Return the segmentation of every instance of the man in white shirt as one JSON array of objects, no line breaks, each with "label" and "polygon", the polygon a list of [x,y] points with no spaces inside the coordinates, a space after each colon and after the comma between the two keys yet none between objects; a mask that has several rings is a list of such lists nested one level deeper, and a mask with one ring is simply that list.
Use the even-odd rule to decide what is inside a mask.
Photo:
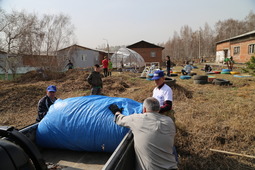
[{"label": "man in white shirt", "polygon": [[162,70],[158,70],[156,71],[155,71],[153,76],[152,79],[153,80],[155,81],[156,86],[153,91],[153,96],[151,96],[155,98],[159,101],[160,105],[160,108],[159,113],[163,113],[171,111],[172,109],[173,94],[172,90],[169,86],[164,83],[165,79],[164,75],[165,75],[163,71]]},{"label": "man in white shirt", "polygon": [[158,100],[152,97],[146,98],[143,103],[143,114],[134,114],[127,116],[121,114],[121,110],[118,106],[114,104],[110,105],[109,109],[115,114],[115,121],[118,125],[130,128],[132,130],[134,137],[134,147],[136,155],[136,170],[164,170],[177,169],[177,163],[174,156],[173,151],[174,139],[176,132],[174,123],[170,117],[158,113],[160,106]]},{"label": "man in white shirt", "polygon": [[[153,91],[153,97],[157,99],[158,100],[160,104],[160,108],[159,113],[170,117],[175,122],[174,110],[172,109],[173,95],[172,89],[167,85],[164,83],[165,79],[164,75],[165,75],[163,71],[162,70],[158,70],[156,71],[155,71],[153,76],[152,79],[153,80],[155,81],[156,86]],[[178,155],[175,147],[173,147],[174,153],[176,160],[177,162],[178,160]]]}]

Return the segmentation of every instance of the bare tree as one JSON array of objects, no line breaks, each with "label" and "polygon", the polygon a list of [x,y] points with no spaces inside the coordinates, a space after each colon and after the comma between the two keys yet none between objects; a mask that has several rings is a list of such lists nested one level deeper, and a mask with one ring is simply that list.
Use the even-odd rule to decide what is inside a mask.
[{"label": "bare tree", "polygon": [[255,28],[255,15],[251,10],[250,12],[245,19],[245,28],[246,30],[245,29],[246,32],[253,31]]},{"label": "bare tree", "polygon": [[[1,35],[3,42],[4,48],[6,49],[7,53],[5,64],[5,79],[9,78],[8,77],[8,71],[10,68],[10,66],[14,66],[15,65],[10,63],[15,61],[12,60],[14,59],[10,60],[9,57],[12,54],[19,54],[20,46],[19,47],[20,44],[24,45],[24,41],[23,43],[20,43],[20,39],[28,33],[27,27],[28,28],[29,26],[30,28],[31,22],[27,22],[27,14],[23,11],[24,12],[20,12],[12,11],[12,13],[4,15],[4,17],[3,19],[5,22],[6,23],[4,28],[3,28],[1,32],[2,33]],[[12,71],[15,69],[13,68],[10,70]]]},{"label": "bare tree", "polygon": [[74,28],[73,25],[71,25],[69,17],[62,14],[58,15],[44,15],[41,22],[41,29],[44,34],[44,36],[43,47],[46,53],[46,55],[56,55],[56,52],[60,49],[67,46],[68,45],[70,45],[71,39],[74,34],[73,32]]},{"label": "bare tree", "polygon": [[17,69],[20,65],[20,64],[22,61],[21,56],[13,55],[15,56],[10,56],[8,57],[9,69],[10,69],[12,73],[12,77],[14,78],[16,77]]},{"label": "bare tree", "polygon": [[[58,15],[45,15],[40,19],[34,14],[28,14],[23,11],[19,12],[17,11],[13,11],[8,14],[4,11],[0,9],[0,39],[1,47],[7,52],[7,56],[3,67],[6,74],[6,80],[10,69],[13,74],[17,73],[13,70],[19,66],[18,63],[21,64],[19,56],[26,55],[31,56],[35,56],[36,63],[39,65],[40,61],[42,66],[46,66],[50,69],[58,69],[59,64],[56,59],[57,51],[71,44],[74,36],[74,28],[69,17],[62,14]],[[16,58],[17,62],[13,60],[15,60],[14,56],[18,56]],[[12,55],[12,59],[8,58]],[[37,57],[39,55],[42,57]],[[43,54],[45,56],[41,56]]]},{"label": "bare tree", "polygon": [[191,41],[192,29],[187,25],[186,25],[182,27],[180,31],[180,35],[182,43],[182,52],[181,50],[182,54],[181,52],[182,57],[181,55],[182,60],[187,60],[191,59],[190,53],[191,49]]},{"label": "bare tree", "polygon": [[[41,29],[40,29],[43,36],[38,36],[40,37],[42,41],[40,46],[45,53],[46,56],[56,56],[58,52],[58,50],[67,46],[73,43],[74,41],[74,34],[73,29],[74,31],[74,26],[72,25],[69,17],[65,15],[61,14],[57,15],[44,15],[44,16],[41,21],[40,24]],[[48,61],[48,67],[52,69],[54,69],[52,68],[59,70],[61,66],[62,68],[63,66],[64,61],[65,63],[66,58],[58,58],[58,66],[54,61],[54,59]]]},{"label": "bare tree", "polygon": [[207,23],[206,22],[203,29],[200,28],[201,35],[200,42],[200,53],[201,51],[200,55],[205,57],[209,57],[213,55],[215,55],[215,46],[214,37],[214,33],[213,31]]},{"label": "bare tree", "polygon": [[246,32],[245,26],[244,22],[232,19],[230,19],[223,21],[219,21],[215,24],[216,40],[217,41],[218,41],[231,38],[232,37],[236,36],[245,32]]},{"label": "bare tree", "polygon": [[22,35],[17,41],[18,42],[17,45],[18,49],[17,53],[18,55],[21,54],[32,55],[36,54],[36,45],[38,42],[38,38],[40,35],[40,30],[38,30],[38,26],[37,25],[38,21],[37,16],[33,14],[28,14],[30,15],[26,15],[24,19],[24,24],[25,22],[26,26]]},{"label": "bare tree", "polygon": [[5,19],[6,15],[4,10],[0,8],[0,33],[7,25],[6,20]]},{"label": "bare tree", "polygon": [[8,24],[7,20],[6,19],[6,15],[5,11],[0,8],[0,50],[3,50],[4,42],[3,44],[3,39],[1,39],[1,37],[3,34],[3,32],[2,32],[6,27]]},{"label": "bare tree", "polygon": [[216,42],[226,39],[254,30],[255,26],[255,14],[251,11],[244,21],[235,20],[233,19],[229,19],[222,21],[218,21],[215,26],[213,30],[206,22],[203,28],[198,28],[200,29],[193,32],[191,28],[187,25],[183,26],[180,30],[180,36],[175,30],[174,36],[167,41],[164,45],[165,49],[164,50],[164,56],[169,55],[171,56],[171,59],[177,63],[183,63],[184,60],[189,60],[198,59],[199,56],[214,57],[216,50]]}]

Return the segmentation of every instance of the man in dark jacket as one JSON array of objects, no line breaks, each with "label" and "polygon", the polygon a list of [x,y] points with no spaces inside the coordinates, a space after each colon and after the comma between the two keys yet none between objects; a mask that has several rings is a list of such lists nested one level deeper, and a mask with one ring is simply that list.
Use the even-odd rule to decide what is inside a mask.
[{"label": "man in dark jacket", "polygon": [[46,92],[46,96],[45,96],[39,100],[38,105],[38,117],[36,119],[37,122],[40,122],[44,117],[47,113],[51,105],[57,100],[56,96],[56,92],[57,90],[56,86],[52,85],[51,85],[47,87]]},{"label": "man in dark jacket", "polygon": [[100,66],[97,64],[95,64],[94,67],[94,71],[89,75],[87,79],[88,83],[92,86],[91,93],[91,95],[102,95],[102,87],[103,89],[102,77],[101,79],[102,75],[100,73]]},{"label": "man in dark jacket", "polygon": [[67,68],[68,66],[68,70],[73,69],[73,67],[74,67],[72,62],[71,61],[70,59],[69,62],[66,66]]}]

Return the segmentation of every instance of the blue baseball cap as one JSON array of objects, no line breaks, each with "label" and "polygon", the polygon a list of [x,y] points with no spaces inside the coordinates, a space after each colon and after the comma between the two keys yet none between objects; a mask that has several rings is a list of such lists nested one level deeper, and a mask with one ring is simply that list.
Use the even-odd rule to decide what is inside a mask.
[{"label": "blue baseball cap", "polygon": [[151,80],[157,80],[161,78],[162,76],[163,78],[165,74],[164,73],[162,70],[159,70],[155,71]]},{"label": "blue baseball cap", "polygon": [[47,91],[52,92],[56,92],[57,90],[56,86],[52,85],[51,85],[47,87]]}]

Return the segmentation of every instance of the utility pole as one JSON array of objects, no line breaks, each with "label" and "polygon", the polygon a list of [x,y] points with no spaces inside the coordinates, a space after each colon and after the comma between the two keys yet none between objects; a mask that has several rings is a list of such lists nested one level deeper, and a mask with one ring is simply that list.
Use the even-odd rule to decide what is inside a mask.
[{"label": "utility pole", "polygon": [[201,44],[200,39],[200,30],[199,33],[199,60],[201,57],[200,50],[201,52],[200,47],[200,42]]},{"label": "utility pole", "polygon": [[107,39],[102,39],[105,40],[107,42],[107,46],[108,54],[108,60],[109,58],[109,44]]}]

